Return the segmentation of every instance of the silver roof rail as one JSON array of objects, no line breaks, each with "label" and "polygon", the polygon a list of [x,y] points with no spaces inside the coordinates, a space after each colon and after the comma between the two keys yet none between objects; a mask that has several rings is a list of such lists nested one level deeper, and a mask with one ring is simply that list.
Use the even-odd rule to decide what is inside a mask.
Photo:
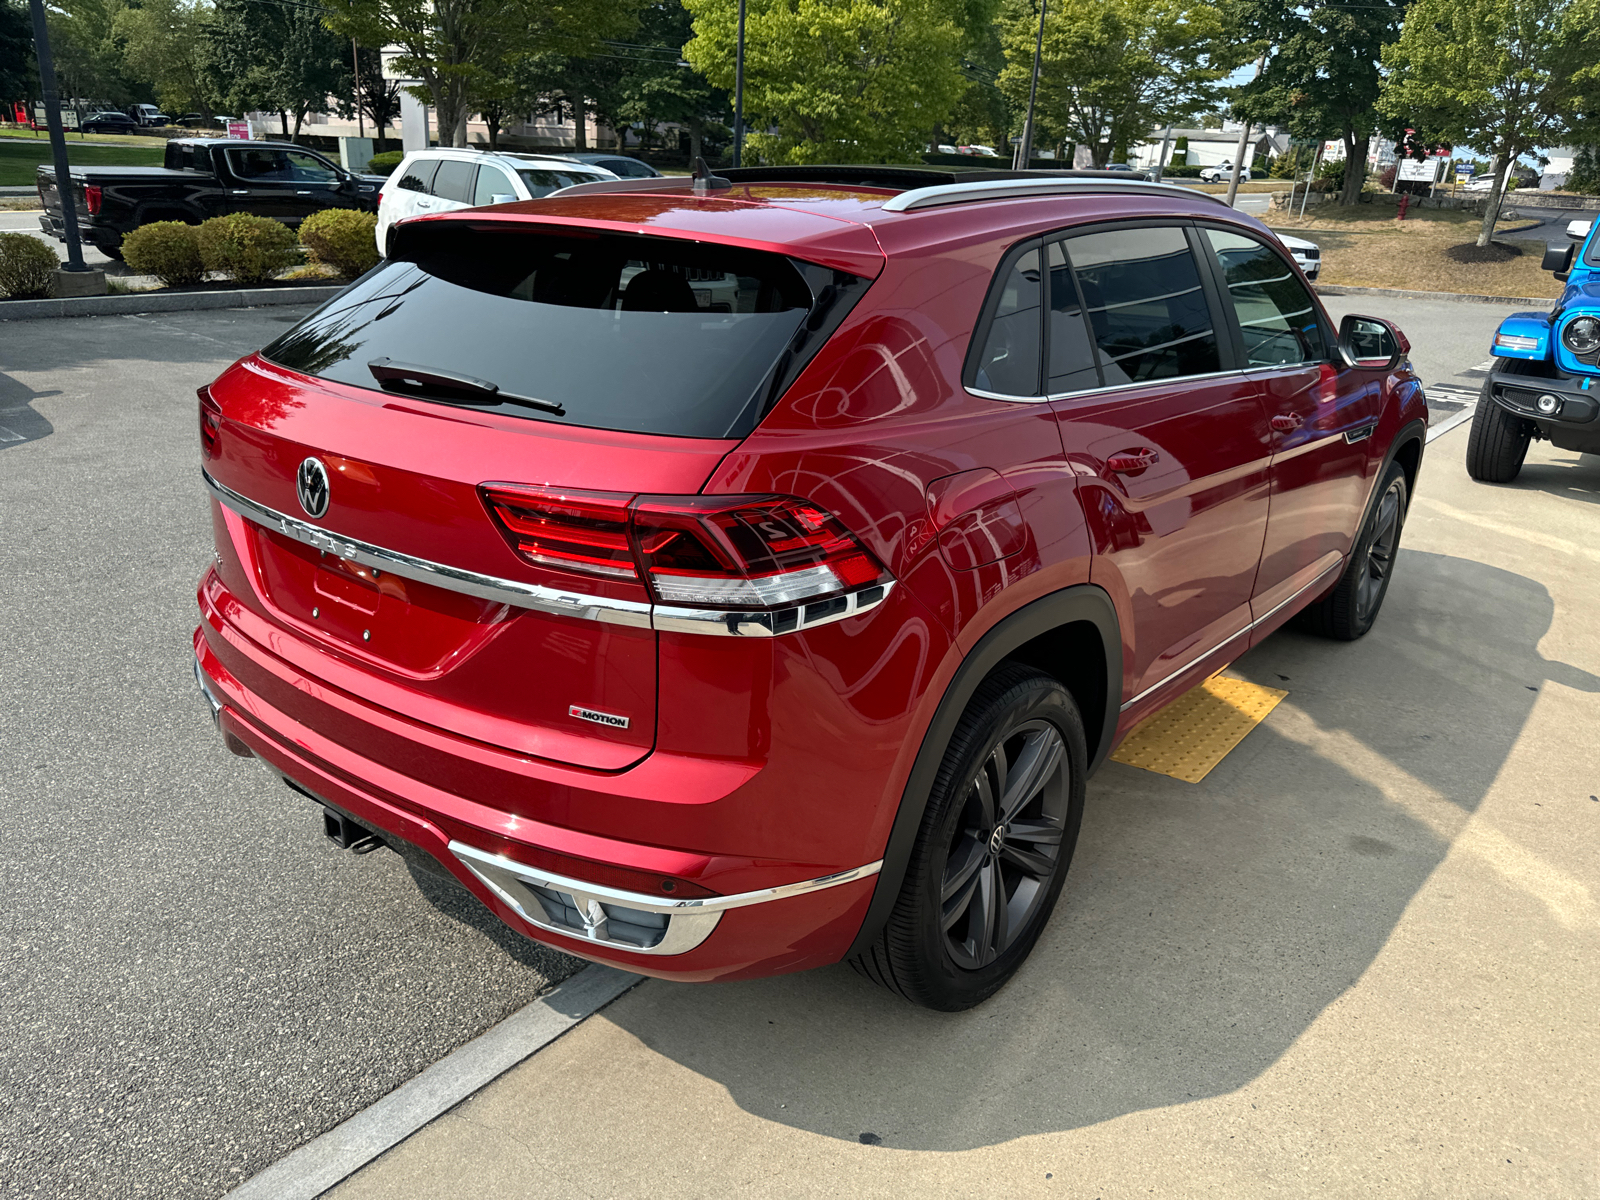
[{"label": "silver roof rail", "polygon": [[1135,194],[1181,195],[1190,198],[1201,196],[1227,206],[1219,197],[1176,185],[1140,181],[1052,177],[1048,178],[1001,180],[942,184],[905,191],[885,201],[881,208],[888,212],[901,212],[976,201],[1058,195]]},{"label": "silver roof rail", "polygon": [[693,188],[693,178],[686,176],[663,176],[657,177],[605,180],[596,180],[591,182],[571,185],[548,193],[545,198],[567,197],[585,194],[661,190],[688,190]]}]

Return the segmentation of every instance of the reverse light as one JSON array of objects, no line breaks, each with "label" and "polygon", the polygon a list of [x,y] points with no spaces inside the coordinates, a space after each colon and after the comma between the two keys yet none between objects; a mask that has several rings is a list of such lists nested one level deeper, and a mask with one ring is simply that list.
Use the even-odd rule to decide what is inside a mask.
[{"label": "reverse light", "polygon": [[84,189],[85,202],[87,210],[90,215],[98,215],[101,211],[103,196],[102,185],[86,185]]},{"label": "reverse light", "polygon": [[825,509],[798,498],[772,495],[668,496],[587,492],[496,483],[481,488],[487,505],[507,541],[526,561],[544,567],[643,584],[657,603],[673,606],[740,611],[780,609],[842,595],[890,580],[889,574],[849,530]]},{"label": "reverse light", "polygon": [[217,453],[223,416],[221,408],[210,394],[208,387],[203,386],[197,390],[199,405],[199,430],[203,456],[208,459],[215,457]]}]

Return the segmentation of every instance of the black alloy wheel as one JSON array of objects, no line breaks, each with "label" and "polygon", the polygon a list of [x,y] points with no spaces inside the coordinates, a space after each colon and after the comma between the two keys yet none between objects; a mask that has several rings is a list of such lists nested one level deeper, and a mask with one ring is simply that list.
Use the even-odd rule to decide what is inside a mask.
[{"label": "black alloy wheel", "polygon": [[873,945],[850,961],[858,972],[922,1006],[956,1012],[980,1003],[1006,983],[1027,957],[1049,917],[1062,888],[1081,825],[1087,768],[1086,736],[1076,702],[1059,681],[1031,667],[1004,662],[975,691],[946,747],[893,912]]},{"label": "black alloy wheel", "polygon": [[1398,463],[1388,465],[1366,519],[1353,542],[1347,566],[1332,590],[1322,599],[1304,609],[1296,621],[1300,627],[1315,634],[1347,641],[1362,637],[1373,625],[1386,595],[1394,570],[1409,499],[1406,475]]},{"label": "black alloy wheel", "polygon": [[1056,873],[1068,807],[1067,781],[1061,768],[1066,751],[1062,734],[1047,720],[1033,720],[1010,731],[995,746],[968,787],[963,810],[946,856],[942,881],[940,921],[950,959],[965,970],[976,970],[997,960],[1029,924]]}]

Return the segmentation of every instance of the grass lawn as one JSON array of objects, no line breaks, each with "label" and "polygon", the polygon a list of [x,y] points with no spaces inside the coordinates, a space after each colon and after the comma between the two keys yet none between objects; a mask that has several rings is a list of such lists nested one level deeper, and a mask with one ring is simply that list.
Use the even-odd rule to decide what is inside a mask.
[{"label": "grass lawn", "polygon": [[[1331,205],[1308,209],[1304,219],[1275,211],[1262,217],[1270,227],[1317,243],[1323,252],[1319,283],[1487,295],[1556,298],[1561,288],[1551,274],[1540,270],[1539,247],[1497,240],[1493,245],[1520,252],[1497,262],[1457,262],[1447,252],[1453,248],[1474,245],[1482,220],[1472,213],[1446,209],[1410,209],[1404,222],[1396,220],[1394,198],[1381,194],[1373,203],[1346,207]],[[1519,218],[1499,223],[1502,229],[1524,223]]]},{"label": "grass lawn", "polygon": [[[164,159],[165,143],[109,146],[89,144],[77,145],[69,139],[68,152],[69,162],[75,166],[160,166]],[[37,166],[52,162],[51,152],[47,143],[39,141],[0,140],[0,186],[32,186],[35,182]]]}]

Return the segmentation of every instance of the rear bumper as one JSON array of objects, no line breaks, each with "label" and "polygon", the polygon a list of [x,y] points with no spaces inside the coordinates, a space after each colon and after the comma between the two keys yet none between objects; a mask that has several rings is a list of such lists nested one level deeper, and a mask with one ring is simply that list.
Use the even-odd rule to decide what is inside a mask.
[{"label": "rear bumper", "polygon": [[[597,866],[684,876],[693,852],[593,836],[521,818],[442,791],[343,747],[270,706],[244,688],[212,649],[203,625],[195,634],[195,676],[217,727],[234,753],[246,749],[297,790],[349,815],[387,840],[424,851],[514,929],[564,952],[650,975],[684,981],[750,978],[801,970],[838,961],[853,942],[874,891],[879,861],[817,875],[814,864],[776,864],[766,859],[750,877],[788,876],[780,882],[728,895],[679,899],[608,886],[535,865],[541,851],[589,861]],[[596,774],[595,789],[608,777]]]},{"label": "rear bumper", "polygon": [[[80,240],[98,247],[108,245],[115,246],[120,244],[121,236],[116,230],[87,224],[84,218],[80,216],[78,225]],[[44,213],[39,219],[42,232],[60,241],[65,241],[65,230],[63,218]]]}]

